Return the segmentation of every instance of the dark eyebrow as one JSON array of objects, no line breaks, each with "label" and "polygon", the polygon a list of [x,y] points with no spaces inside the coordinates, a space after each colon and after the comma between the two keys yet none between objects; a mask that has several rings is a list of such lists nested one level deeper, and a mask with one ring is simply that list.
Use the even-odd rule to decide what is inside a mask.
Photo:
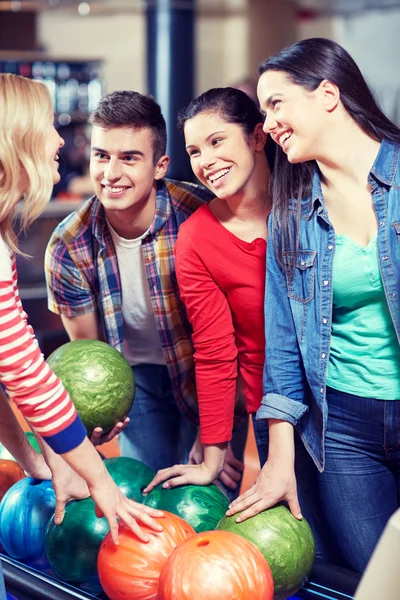
[{"label": "dark eyebrow", "polygon": [[[210,138],[211,138],[215,135],[223,133],[225,133],[225,131],[223,130],[219,131],[214,132],[207,136],[206,140],[204,141],[208,142]],[[192,145],[188,145],[187,144],[186,149],[188,149],[195,146]]]},{"label": "dark eyebrow", "polygon": [[[144,153],[142,151],[138,150],[126,150],[128,151],[124,151],[120,152],[121,155],[126,156],[136,155],[144,157]],[[110,153],[106,150],[96,147],[92,147],[92,151],[95,151],[104,154],[108,154]]]}]

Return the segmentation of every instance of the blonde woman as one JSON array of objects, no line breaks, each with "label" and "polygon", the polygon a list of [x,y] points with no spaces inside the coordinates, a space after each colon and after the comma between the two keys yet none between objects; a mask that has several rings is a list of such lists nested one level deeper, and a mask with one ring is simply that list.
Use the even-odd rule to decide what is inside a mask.
[{"label": "blonde woman", "polygon": [[15,254],[18,250],[16,237],[12,225],[15,206],[20,199],[23,203],[22,223],[25,228],[39,215],[49,200],[53,185],[59,181],[58,164],[58,152],[64,143],[53,125],[53,112],[49,95],[44,84],[11,74],[0,74],[0,108],[2,132],[0,136],[0,380],[9,398],[17,405],[32,428],[41,438],[42,449],[47,465],[27,445],[4,395],[0,395],[0,441],[16,453],[29,474],[38,477],[53,475],[53,482],[57,497],[56,522],[62,521],[66,501],[71,497],[82,498],[90,494],[96,503],[98,512],[107,518],[114,541],[118,541],[118,516],[144,541],[149,540],[135,520],[140,521],[155,530],[163,529],[153,517],[160,517],[161,513],[129,500],[122,494],[109,475],[94,447],[88,439],[82,423],[66,391],[44,360],[22,307],[18,293]]}]

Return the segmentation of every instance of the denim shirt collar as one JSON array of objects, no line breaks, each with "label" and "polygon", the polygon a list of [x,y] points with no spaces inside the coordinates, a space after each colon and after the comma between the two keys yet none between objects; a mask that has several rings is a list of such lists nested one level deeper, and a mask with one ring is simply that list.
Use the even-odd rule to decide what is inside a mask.
[{"label": "denim shirt collar", "polygon": [[[400,145],[396,143],[383,139],[378,154],[372,167],[368,178],[369,182],[373,178],[383,184],[390,187],[393,185],[399,161]],[[320,171],[316,163],[314,171],[311,197],[307,199],[304,203],[302,212],[304,217],[309,221],[316,209],[319,213],[323,211],[324,202],[321,185]]]}]

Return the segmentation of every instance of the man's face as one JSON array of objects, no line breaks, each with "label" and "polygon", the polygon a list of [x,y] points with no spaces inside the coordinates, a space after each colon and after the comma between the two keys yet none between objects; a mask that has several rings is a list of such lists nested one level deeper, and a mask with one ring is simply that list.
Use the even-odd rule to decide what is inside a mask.
[{"label": "man's face", "polygon": [[104,129],[93,125],[91,145],[90,173],[95,193],[104,207],[108,211],[123,211],[131,209],[141,209],[149,199],[154,185],[154,181],[160,179],[165,176],[168,165],[167,157],[161,157],[155,166],[154,162],[152,133],[149,128],[135,129],[127,127]]}]

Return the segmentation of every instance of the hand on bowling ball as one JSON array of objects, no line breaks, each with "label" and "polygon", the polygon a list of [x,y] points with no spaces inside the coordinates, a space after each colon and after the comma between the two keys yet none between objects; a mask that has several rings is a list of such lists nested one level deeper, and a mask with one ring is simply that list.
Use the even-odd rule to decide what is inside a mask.
[{"label": "hand on bowling ball", "polygon": [[46,463],[42,455],[41,455],[32,448],[32,457],[27,457],[23,465],[21,462],[21,466],[24,470],[27,476],[34,479],[45,480],[52,480],[52,474],[50,469]]},{"label": "hand on bowling ball", "polygon": [[106,433],[103,433],[103,429],[100,427],[96,427],[93,431],[91,437],[90,435],[90,440],[94,446],[101,445],[110,441],[115,437],[119,435],[128,424],[130,421],[129,417],[125,417],[124,422],[119,422],[114,426],[112,430]]},{"label": "hand on bowling ball", "polygon": [[118,542],[118,523],[116,519],[120,518],[141,541],[148,542],[149,538],[142,530],[138,522],[143,523],[153,530],[159,532],[163,530],[162,526],[156,519],[165,516],[162,511],[148,507],[129,499],[124,495],[108,473],[104,467],[104,478],[98,480],[95,485],[90,486],[91,495],[96,505],[96,516],[100,517],[104,516],[109,522],[111,537],[116,545]]},{"label": "hand on bowling ball", "polygon": [[302,518],[297,492],[296,480],[293,465],[289,468],[284,468],[282,463],[268,460],[263,467],[257,479],[251,488],[244,493],[231,503],[226,514],[231,516],[241,511],[245,511],[235,520],[241,522],[262,512],[262,511],[275,505],[282,500],[286,501],[292,514],[298,519]]},{"label": "hand on bowling ball", "polygon": [[154,478],[143,491],[146,495],[155,487],[163,482],[163,488],[172,488],[184,485],[209,485],[216,479],[219,473],[217,473],[213,470],[209,469],[203,461],[202,463],[194,465],[180,464],[165,469],[159,470]]},{"label": "hand on bowling ball", "polygon": [[57,524],[61,524],[65,514],[65,508],[68,501],[73,500],[80,500],[89,497],[90,495],[89,489],[85,480],[79,475],[63,460],[57,465],[57,469],[53,471],[53,486],[56,496],[56,506],[54,516],[54,522]]},{"label": "hand on bowling ball", "polygon": [[[230,443],[229,443],[222,471],[218,479],[213,482],[217,484],[220,482],[228,488],[234,490],[239,486],[242,475],[241,475],[245,465],[234,456]],[[188,464],[200,464],[204,459],[204,447],[198,436],[189,454]]]}]

